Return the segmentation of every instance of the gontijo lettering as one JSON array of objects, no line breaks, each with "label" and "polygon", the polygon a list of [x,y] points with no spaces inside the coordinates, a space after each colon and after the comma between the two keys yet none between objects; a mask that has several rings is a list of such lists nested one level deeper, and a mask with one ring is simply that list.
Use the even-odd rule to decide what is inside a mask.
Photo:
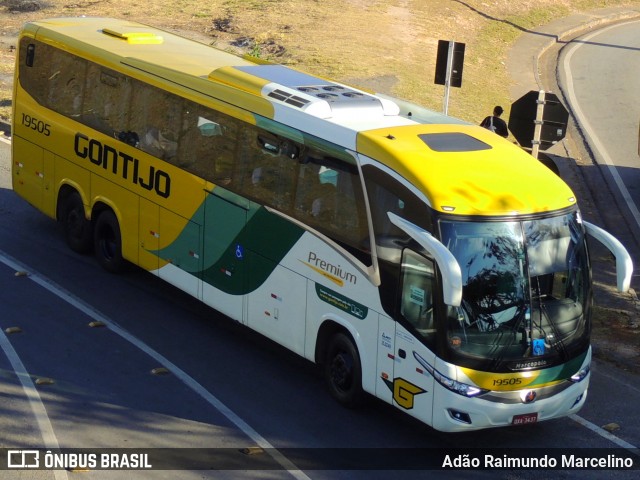
[{"label": "gontijo lettering", "polygon": [[169,174],[151,165],[146,169],[141,169],[139,160],[109,145],[88,137],[80,132],[75,134],[74,150],[77,156],[83,159],[88,159],[94,164],[102,167],[106,170],[111,166],[112,173],[141,186],[147,190],[156,192],[160,196],[167,199],[170,195],[171,181]]}]

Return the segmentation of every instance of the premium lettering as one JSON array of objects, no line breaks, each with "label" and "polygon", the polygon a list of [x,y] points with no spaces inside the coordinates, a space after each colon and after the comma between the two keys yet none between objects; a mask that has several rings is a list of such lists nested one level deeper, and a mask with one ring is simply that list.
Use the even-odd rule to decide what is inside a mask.
[{"label": "premium lettering", "polygon": [[357,277],[353,274],[342,269],[341,265],[334,265],[322,259],[315,254],[315,252],[309,252],[308,259],[308,264],[314,266],[319,269],[335,277],[344,281],[355,285],[357,281]]},{"label": "premium lettering", "polygon": [[153,166],[143,167],[138,159],[118,150],[112,146],[102,143],[96,139],[92,139],[80,133],[76,133],[75,137],[74,148],[76,155],[83,159],[87,159],[96,166],[100,166],[111,173],[140,186],[148,191],[152,191],[164,198],[168,198],[170,194],[171,182],[169,174]]}]

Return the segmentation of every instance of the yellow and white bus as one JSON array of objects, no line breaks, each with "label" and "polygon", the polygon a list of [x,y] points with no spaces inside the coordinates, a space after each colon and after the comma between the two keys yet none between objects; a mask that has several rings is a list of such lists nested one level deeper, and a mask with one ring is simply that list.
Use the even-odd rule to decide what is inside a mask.
[{"label": "yellow and white bus", "polygon": [[13,186],[18,195],[63,225],[68,245],[78,253],[93,250],[100,264],[113,273],[132,262],[322,367],[331,394],[345,406],[356,406],[369,393],[442,431],[460,431],[546,420],[577,412],[585,403],[589,379],[592,297],[591,274],[585,235],[591,233],[612,249],[618,261],[618,288],[628,289],[632,267],[627,251],[610,234],[582,220],[574,194],[561,179],[516,146],[486,130],[381,94],[374,94],[277,65],[239,57],[146,25],[108,18],[55,18],[26,24],[19,38],[13,106]]}]

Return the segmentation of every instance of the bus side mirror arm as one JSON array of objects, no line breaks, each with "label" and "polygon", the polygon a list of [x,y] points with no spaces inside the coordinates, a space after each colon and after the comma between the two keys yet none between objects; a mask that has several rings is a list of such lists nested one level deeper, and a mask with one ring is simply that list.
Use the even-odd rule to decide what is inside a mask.
[{"label": "bus side mirror arm", "polygon": [[633,263],[629,254],[621,242],[608,232],[588,222],[583,221],[586,233],[596,239],[611,251],[616,260],[617,289],[621,292],[627,292],[630,287],[631,278],[633,271]]},{"label": "bus side mirror arm", "polygon": [[429,233],[421,228],[391,212],[387,212],[391,222],[410,236],[434,257],[442,275],[443,283],[443,292],[445,304],[455,307],[461,306],[462,294],[462,278],[461,269],[457,261],[451,252],[439,241]]}]

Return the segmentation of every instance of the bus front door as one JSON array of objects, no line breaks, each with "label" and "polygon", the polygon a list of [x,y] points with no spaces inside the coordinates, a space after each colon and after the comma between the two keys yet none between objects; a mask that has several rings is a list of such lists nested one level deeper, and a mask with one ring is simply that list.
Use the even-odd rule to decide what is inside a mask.
[{"label": "bus front door", "polygon": [[[432,424],[433,395],[435,386],[434,378],[436,357],[434,351],[437,323],[434,307],[437,303],[433,300],[441,294],[446,305],[459,306],[462,298],[462,279],[460,266],[449,250],[430,233],[389,211],[388,215],[391,222],[412,237],[423,248],[421,253],[406,248],[402,254],[401,274],[401,289],[399,311],[396,325],[394,378],[393,387],[395,404],[426,423]],[[436,267],[440,274],[441,284],[437,280]],[[421,254],[426,253],[429,258]]]},{"label": "bus front door", "polygon": [[434,380],[430,367],[435,361],[435,355],[432,350],[436,339],[434,304],[436,284],[435,265],[433,261],[409,249],[405,249],[402,256],[398,315],[395,332],[393,395],[394,404],[427,424],[431,424]]}]

